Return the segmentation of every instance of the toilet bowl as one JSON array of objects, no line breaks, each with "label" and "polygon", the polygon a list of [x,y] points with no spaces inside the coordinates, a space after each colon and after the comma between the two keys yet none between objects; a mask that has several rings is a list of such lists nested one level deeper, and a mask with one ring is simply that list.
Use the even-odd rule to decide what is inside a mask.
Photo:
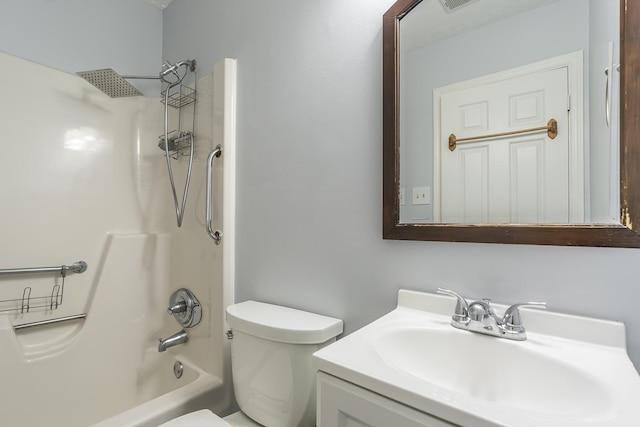
[{"label": "toilet bowl", "polygon": [[286,307],[252,301],[246,301],[228,307],[226,312],[227,322],[231,328],[233,338],[231,342],[231,365],[235,397],[241,411],[222,419],[207,409],[184,415],[161,425],[161,427],[254,427],[258,426],[279,427],[311,427],[315,425],[316,385],[312,353],[333,342],[344,328],[341,320]]}]

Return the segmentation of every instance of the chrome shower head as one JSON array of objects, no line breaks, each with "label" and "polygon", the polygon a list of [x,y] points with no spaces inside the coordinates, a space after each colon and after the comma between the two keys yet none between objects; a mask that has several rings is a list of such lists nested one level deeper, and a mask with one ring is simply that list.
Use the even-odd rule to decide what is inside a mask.
[{"label": "chrome shower head", "polygon": [[91,70],[89,71],[77,72],[78,75],[109,96],[113,98],[121,97],[142,96],[143,94],[112,69],[108,68],[107,69]]}]

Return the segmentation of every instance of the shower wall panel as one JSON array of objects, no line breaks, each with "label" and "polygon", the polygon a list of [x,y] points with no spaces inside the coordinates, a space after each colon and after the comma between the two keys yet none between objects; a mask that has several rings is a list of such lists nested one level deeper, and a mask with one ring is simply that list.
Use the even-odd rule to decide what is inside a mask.
[{"label": "shower wall panel", "polygon": [[[175,333],[182,327],[166,313],[170,293],[183,286],[192,290],[203,305],[203,323],[189,331],[190,342],[170,349],[169,353],[182,354],[212,374],[222,378],[224,356],[222,246],[215,246],[204,228],[205,163],[208,153],[218,142],[214,136],[214,75],[205,76],[198,84],[199,98],[196,111],[196,156],[183,228],[176,228],[164,153],[156,146],[162,130],[163,107],[158,98],[111,99],[79,77],[0,53],[0,66],[5,70],[0,86],[0,114],[3,119],[4,156],[0,156],[0,185],[3,197],[0,224],[0,269],[60,265],[85,260],[89,269],[82,274],[71,274],[65,279],[63,303],[56,309],[35,309],[26,314],[16,311],[0,313],[0,342],[4,342],[1,360],[8,372],[22,372],[22,386],[56,390],[48,403],[40,393],[27,405],[14,388],[0,387],[0,412],[5,413],[18,406],[22,412],[63,405],[56,413],[63,415],[77,409],[73,399],[60,399],[71,392],[67,387],[101,375],[124,379],[136,387],[136,378],[116,372],[119,368],[107,360],[117,349],[118,361],[130,361],[140,367],[157,356],[157,339]],[[21,299],[24,287],[31,287],[32,296],[48,295],[61,278],[47,275],[0,276],[0,299]],[[87,319],[33,329],[21,336],[13,330],[13,325],[73,315],[87,312]],[[129,392],[118,392],[109,385],[108,397],[94,396],[92,401],[114,398],[105,406],[110,414],[132,402],[124,402]],[[214,186],[214,219],[222,224],[222,184]],[[127,261],[120,270],[108,259],[113,242],[118,242],[119,256]],[[57,378],[46,373],[60,371],[69,381],[57,381],[54,386],[41,387],[39,382]],[[187,162],[185,158],[175,161],[174,175],[183,182]],[[193,110],[187,111],[182,120],[192,120]],[[222,167],[215,171],[215,178],[221,182]],[[85,368],[103,369],[103,373],[89,373]],[[115,236],[139,236],[113,240]],[[100,387],[88,387],[88,395]]]}]

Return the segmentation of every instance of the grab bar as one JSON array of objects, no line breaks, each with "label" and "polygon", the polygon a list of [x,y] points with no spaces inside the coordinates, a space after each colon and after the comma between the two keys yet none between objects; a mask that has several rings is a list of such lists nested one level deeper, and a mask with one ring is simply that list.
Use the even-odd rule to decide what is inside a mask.
[{"label": "grab bar", "polygon": [[212,206],[211,193],[212,181],[213,159],[214,157],[219,158],[222,153],[222,146],[218,144],[209,155],[207,161],[207,170],[206,193],[206,223],[207,231],[217,245],[221,244],[222,234],[220,231],[214,231],[212,225]]},{"label": "grab bar", "polygon": [[15,325],[13,327],[14,331],[16,331],[33,327],[42,326],[63,322],[80,319],[86,318],[86,313],[79,314],[63,317],[32,322],[23,324]]},{"label": "grab bar", "polygon": [[36,273],[59,272],[64,275],[66,272],[79,273],[84,273],[87,269],[87,263],[83,261],[78,261],[69,266],[65,265],[52,267],[21,268],[9,269],[0,269],[0,275],[9,274]]},{"label": "grab bar", "polygon": [[[605,119],[607,127],[611,126],[610,125],[610,87],[612,83],[613,76],[609,74],[609,67],[605,67],[604,73],[606,77],[605,98]],[[619,63],[616,68],[619,73],[620,67]]]}]

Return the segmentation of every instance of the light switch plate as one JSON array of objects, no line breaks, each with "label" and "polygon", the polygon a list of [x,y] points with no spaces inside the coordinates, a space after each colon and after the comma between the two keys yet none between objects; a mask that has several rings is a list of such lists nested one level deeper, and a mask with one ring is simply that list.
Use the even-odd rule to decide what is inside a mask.
[{"label": "light switch plate", "polygon": [[412,190],[412,205],[425,205],[431,203],[431,190],[429,186],[424,187],[414,187]]}]

